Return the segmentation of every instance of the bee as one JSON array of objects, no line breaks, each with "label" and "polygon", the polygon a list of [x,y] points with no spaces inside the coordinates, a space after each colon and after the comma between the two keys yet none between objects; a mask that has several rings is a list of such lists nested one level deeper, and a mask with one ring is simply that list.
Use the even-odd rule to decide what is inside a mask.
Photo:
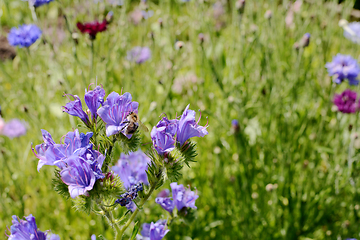
[{"label": "bee", "polygon": [[142,123],[139,119],[138,114],[135,113],[135,112],[131,112],[126,116],[126,120],[123,122],[127,124],[121,129],[121,131],[125,129],[125,133],[128,134],[134,134],[139,127],[139,125],[141,129],[147,132],[149,131],[147,127],[143,124]]}]

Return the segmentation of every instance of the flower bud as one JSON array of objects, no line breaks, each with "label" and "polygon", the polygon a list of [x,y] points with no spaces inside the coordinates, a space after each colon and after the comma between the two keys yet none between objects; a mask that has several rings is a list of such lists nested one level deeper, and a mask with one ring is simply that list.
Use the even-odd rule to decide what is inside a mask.
[{"label": "flower bud", "polygon": [[162,18],[159,18],[158,21],[160,28],[164,27],[163,26],[163,22]]},{"label": "flower bud", "polygon": [[233,119],[231,125],[232,123],[232,130],[235,132],[233,133],[238,133],[240,129],[239,123],[238,120]]},{"label": "flower bud", "polygon": [[177,41],[175,44],[175,49],[179,50],[180,49],[184,46],[184,42],[180,41]]},{"label": "flower bud", "polygon": [[200,42],[201,45],[204,41],[205,39],[205,37],[203,33],[199,33],[198,38]]},{"label": "flower bud", "polygon": [[114,11],[110,11],[110,13],[109,11],[105,18],[107,23],[108,24],[112,22],[114,13],[112,12]]},{"label": "flower bud", "polygon": [[245,0],[237,0],[235,4],[235,6],[239,13],[243,13],[245,6]]},{"label": "flower bud", "polygon": [[272,17],[272,11],[271,10],[267,10],[264,15],[265,19],[271,19]]}]

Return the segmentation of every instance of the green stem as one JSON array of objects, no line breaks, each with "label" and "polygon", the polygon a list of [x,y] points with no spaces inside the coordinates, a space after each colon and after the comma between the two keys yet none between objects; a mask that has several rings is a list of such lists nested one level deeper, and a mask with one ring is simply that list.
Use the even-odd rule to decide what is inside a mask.
[{"label": "green stem", "polygon": [[91,58],[90,73],[90,79],[91,79],[93,75],[94,61],[94,41],[96,41],[92,39],[91,42]]},{"label": "green stem", "polygon": [[150,189],[149,191],[141,201],[138,208],[134,211],[126,223],[122,228],[118,236],[119,238],[117,239],[122,239],[122,237],[125,231],[133,221],[134,220],[136,216],[139,211],[139,207],[142,207],[146,202],[153,192],[154,191],[157,184],[155,183]]}]

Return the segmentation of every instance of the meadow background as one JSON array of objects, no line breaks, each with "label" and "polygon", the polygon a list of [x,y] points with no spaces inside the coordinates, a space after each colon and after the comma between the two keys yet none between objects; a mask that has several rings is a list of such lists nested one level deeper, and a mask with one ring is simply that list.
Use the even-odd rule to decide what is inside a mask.
[{"label": "meadow background", "polygon": [[[343,37],[343,29],[337,25],[340,19],[352,20],[350,14],[355,1],[324,1],[320,0],[304,1],[298,11],[293,11],[293,22],[287,25],[285,18],[292,8],[291,1],[267,0],[247,1],[243,11],[238,11],[236,1],[147,1],[148,10],[153,11],[153,16],[135,21],[134,9],[145,10],[145,5],[136,1],[124,1],[123,6],[116,6],[116,1],[100,1],[60,0],[37,9],[38,25],[43,31],[43,37],[28,49],[15,49],[17,57],[0,62],[0,104],[4,121],[17,117],[27,122],[27,134],[13,140],[0,135],[0,235],[4,237],[6,226],[11,226],[11,215],[23,216],[33,214],[40,229],[50,229],[64,239],[89,239],[92,234],[103,234],[108,239],[112,239],[112,231],[101,217],[93,214],[87,215],[72,208],[72,202],[63,198],[54,191],[51,181],[54,168],[48,167],[36,170],[37,160],[31,151],[31,143],[38,144],[42,141],[40,129],[47,129],[56,141],[79,124],[78,120],[62,112],[61,107],[67,103],[64,93],[76,94],[82,98],[88,85],[95,82],[102,84],[107,94],[113,91],[130,92],[139,105],[139,117],[150,130],[159,120],[159,115],[164,112],[172,118],[180,114],[189,102],[192,109],[200,109],[202,113],[201,125],[205,125],[207,116],[209,120],[208,136],[196,139],[198,150],[197,162],[182,170],[183,178],[178,182],[198,189],[197,209],[193,220],[175,221],[165,239],[341,239],[360,237],[360,142],[355,136],[359,130],[358,116],[341,114],[334,110],[332,101],[334,93],[339,93],[348,87],[359,92],[359,87],[350,87],[345,83],[335,86],[324,67],[337,53],[348,54],[359,60],[359,46]],[[1,0],[0,4],[1,36],[6,36],[11,27],[34,22],[27,3],[19,0]],[[92,67],[90,40],[76,29],[76,22],[102,20],[109,10],[114,12],[113,21],[106,32],[98,34],[94,43],[94,62]],[[126,60],[126,54],[133,46],[146,46],[152,50],[152,58],[141,65]],[[137,219],[142,222],[157,221],[165,211],[151,200]],[[309,46],[295,51],[293,45],[306,33],[312,34]],[[239,131],[235,131],[231,124],[233,118],[239,121]],[[152,142],[148,133],[143,133],[143,143]],[[175,41],[183,41],[183,47],[176,50]],[[272,13],[270,19],[264,15],[269,9]],[[200,32],[204,36],[202,44],[199,38]],[[147,150],[149,144],[144,144],[142,149]],[[169,188],[169,181],[162,188]]]}]

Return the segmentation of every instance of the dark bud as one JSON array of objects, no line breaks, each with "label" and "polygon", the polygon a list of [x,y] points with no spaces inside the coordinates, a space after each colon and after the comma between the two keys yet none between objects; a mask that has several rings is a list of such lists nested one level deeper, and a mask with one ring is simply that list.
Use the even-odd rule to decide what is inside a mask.
[{"label": "dark bud", "polygon": [[261,92],[264,97],[266,94],[266,88],[264,87]]},{"label": "dark bud", "polygon": [[23,111],[26,113],[28,113],[28,109],[24,104],[23,109]]},{"label": "dark bud", "polygon": [[234,133],[238,133],[240,130],[240,128],[238,120],[234,119],[235,120],[232,120],[231,126],[232,124],[232,129]]},{"label": "dark bud", "polygon": [[353,127],[353,125],[351,124],[349,124],[348,129],[350,131],[352,131]]},{"label": "dark bud", "polygon": [[199,33],[198,37],[200,44],[204,44],[203,43],[205,39],[205,37],[203,33]]},{"label": "dark bud", "polygon": [[265,19],[271,19],[272,17],[272,11],[271,10],[267,10],[264,15]]},{"label": "dark bud", "polygon": [[180,41],[176,41],[175,46],[176,49],[179,50],[183,48],[184,44],[184,42]]},{"label": "dark bud", "polygon": [[308,45],[309,47],[310,40],[310,36],[312,36],[308,33],[306,33],[299,42],[299,46],[303,48],[307,47]]},{"label": "dark bud", "polygon": [[243,13],[245,8],[245,0],[237,0],[235,4],[235,6],[239,13]]},{"label": "dark bud", "polygon": [[160,28],[164,27],[163,26],[163,22],[162,18],[159,18],[158,21]]},{"label": "dark bud", "polygon": [[72,33],[72,38],[76,45],[79,43],[78,38],[79,40],[79,36],[78,33]]},{"label": "dark bud", "polygon": [[307,167],[309,163],[309,161],[308,160],[304,160],[303,165],[304,170],[306,167],[307,169]]}]

